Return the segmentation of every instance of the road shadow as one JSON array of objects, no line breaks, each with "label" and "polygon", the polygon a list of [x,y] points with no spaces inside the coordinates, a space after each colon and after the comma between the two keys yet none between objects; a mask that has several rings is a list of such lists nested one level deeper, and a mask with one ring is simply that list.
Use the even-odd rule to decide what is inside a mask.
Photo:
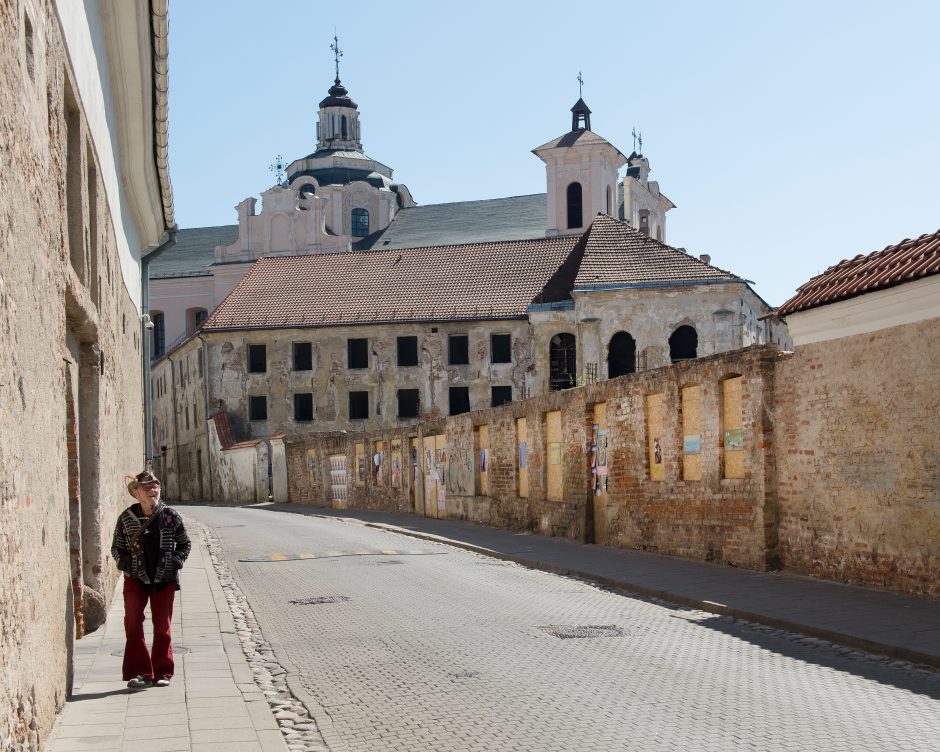
[{"label": "road shadow", "polygon": [[68,702],[75,702],[100,699],[117,695],[128,694],[134,694],[141,690],[132,690],[126,687],[117,688],[117,689],[100,692],[82,693],[74,693],[68,696]]}]

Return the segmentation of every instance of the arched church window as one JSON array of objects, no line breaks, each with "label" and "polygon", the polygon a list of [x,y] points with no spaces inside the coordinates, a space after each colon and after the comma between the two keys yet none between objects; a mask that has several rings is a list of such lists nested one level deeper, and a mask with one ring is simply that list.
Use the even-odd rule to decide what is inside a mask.
[{"label": "arched church window", "polygon": [[341,137],[344,141],[347,139],[347,116],[342,114],[341,121]]},{"label": "arched church window", "polygon": [[366,237],[369,233],[369,215],[367,210],[362,208],[354,208],[351,213],[351,235],[354,237]]},{"label": "arched church window", "polygon": [[560,333],[551,338],[549,350],[550,386],[551,391],[567,389],[576,386],[577,357],[575,336],[570,333]]},{"label": "arched church window", "polygon": [[673,363],[682,360],[693,359],[697,357],[697,347],[698,339],[696,330],[692,326],[684,325],[677,328],[672,334],[669,339],[670,353],[670,358]]},{"label": "arched church window", "polygon": [[636,344],[634,339],[628,332],[616,332],[610,341],[608,352],[608,378],[615,378],[619,376],[636,372]]},{"label": "arched church window", "polygon": [[650,232],[649,221],[650,211],[646,209],[639,210],[639,230],[643,233],[649,236]]},{"label": "arched church window", "polygon": [[574,228],[579,228],[583,226],[582,215],[582,185],[578,182],[572,182],[567,189],[567,226],[569,229]]},{"label": "arched church window", "polygon": [[613,216],[612,208],[612,191],[611,186],[608,185],[606,191],[606,212],[608,216]]}]

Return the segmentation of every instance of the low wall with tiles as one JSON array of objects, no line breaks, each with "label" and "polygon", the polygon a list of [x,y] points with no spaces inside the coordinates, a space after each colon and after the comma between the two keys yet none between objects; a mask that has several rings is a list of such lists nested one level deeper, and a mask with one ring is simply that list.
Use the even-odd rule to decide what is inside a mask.
[{"label": "low wall with tiles", "polygon": [[763,569],[776,564],[777,506],[769,406],[773,403],[774,365],[780,354],[773,347],[752,348],[696,360],[458,416],[362,434],[313,434],[287,442],[289,493],[292,503],[384,510],[463,519],[514,529]]},{"label": "low wall with tiles", "polygon": [[940,597],[940,338],[936,337],[940,321],[934,319],[804,346],[778,364],[776,398],[778,488],[780,500],[780,556],[785,568],[804,574]]}]

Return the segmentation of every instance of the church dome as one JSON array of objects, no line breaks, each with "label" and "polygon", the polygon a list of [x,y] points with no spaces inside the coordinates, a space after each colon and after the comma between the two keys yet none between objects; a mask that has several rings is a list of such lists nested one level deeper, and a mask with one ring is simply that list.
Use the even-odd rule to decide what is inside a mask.
[{"label": "church dome", "polygon": [[337,76],[333,85],[328,91],[328,96],[319,103],[319,108],[334,107],[344,107],[352,109],[357,109],[357,104],[349,98],[347,89],[341,83]]}]

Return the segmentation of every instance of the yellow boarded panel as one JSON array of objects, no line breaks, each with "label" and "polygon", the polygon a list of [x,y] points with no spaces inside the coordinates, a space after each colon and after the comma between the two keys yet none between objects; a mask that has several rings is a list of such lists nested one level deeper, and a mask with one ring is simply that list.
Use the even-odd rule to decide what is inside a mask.
[{"label": "yellow boarded panel", "polygon": [[552,411],[545,414],[545,427],[547,451],[547,498],[551,501],[563,501],[563,480],[562,423],[560,411]]},{"label": "yellow boarded panel", "polygon": [[591,486],[590,490],[593,495],[594,540],[596,544],[605,545],[608,539],[607,530],[608,525],[607,514],[609,455],[609,443],[606,402],[595,404],[593,410],[593,424],[591,454]]},{"label": "yellow boarded panel", "polygon": [[436,500],[437,490],[435,456],[435,443],[434,436],[424,436],[424,449],[422,461],[422,466],[424,477],[424,497],[423,512],[425,516],[436,517]]},{"label": "yellow boarded panel", "polygon": [[725,478],[745,478],[743,417],[742,406],[742,377],[728,378],[722,382],[722,427],[723,453],[723,474]]},{"label": "yellow boarded panel", "polygon": [[489,449],[488,426],[484,425],[479,427],[475,432],[475,444],[476,458],[475,462],[476,472],[476,493],[480,495],[489,495]]},{"label": "yellow boarded panel", "polygon": [[391,487],[399,490],[402,486],[402,443],[400,439],[391,440],[391,455],[389,468]]},{"label": "yellow boarded panel", "polygon": [[701,385],[690,385],[682,388],[681,395],[683,439],[683,479],[687,481],[698,481],[702,480],[701,461]]},{"label": "yellow boarded panel", "polygon": [[409,466],[411,474],[411,478],[413,499],[413,507],[415,512],[420,514],[422,512],[423,494],[423,489],[421,469],[421,453],[418,437],[410,437],[411,456],[409,458]]},{"label": "yellow boarded panel", "polygon": [[308,486],[313,494],[319,484],[317,474],[316,450],[311,448],[306,451],[308,482]]},{"label": "yellow boarded panel", "polygon": [[646,400],[648,451],[650,474],[650,480],[659,481],[665,480],[665,445],[663,414],[663,400],[662,393],[647,395]]},{"label": "yellow boarded panel", "polygon": [[518,476],[518,495],[522,498],[527,498],[528,494],[528,467],[526,417],[516,419],[516,432],[517,456],[516,460]]},{"label": "yellow boarded panel", "polygon": [[447,453],[447,441],[445,435],[437,435],[435,438],[435,456],[437,463],[437,489],[436,504],[438,517],[444,517],[446,509],[446,483],[448,458]]}]

